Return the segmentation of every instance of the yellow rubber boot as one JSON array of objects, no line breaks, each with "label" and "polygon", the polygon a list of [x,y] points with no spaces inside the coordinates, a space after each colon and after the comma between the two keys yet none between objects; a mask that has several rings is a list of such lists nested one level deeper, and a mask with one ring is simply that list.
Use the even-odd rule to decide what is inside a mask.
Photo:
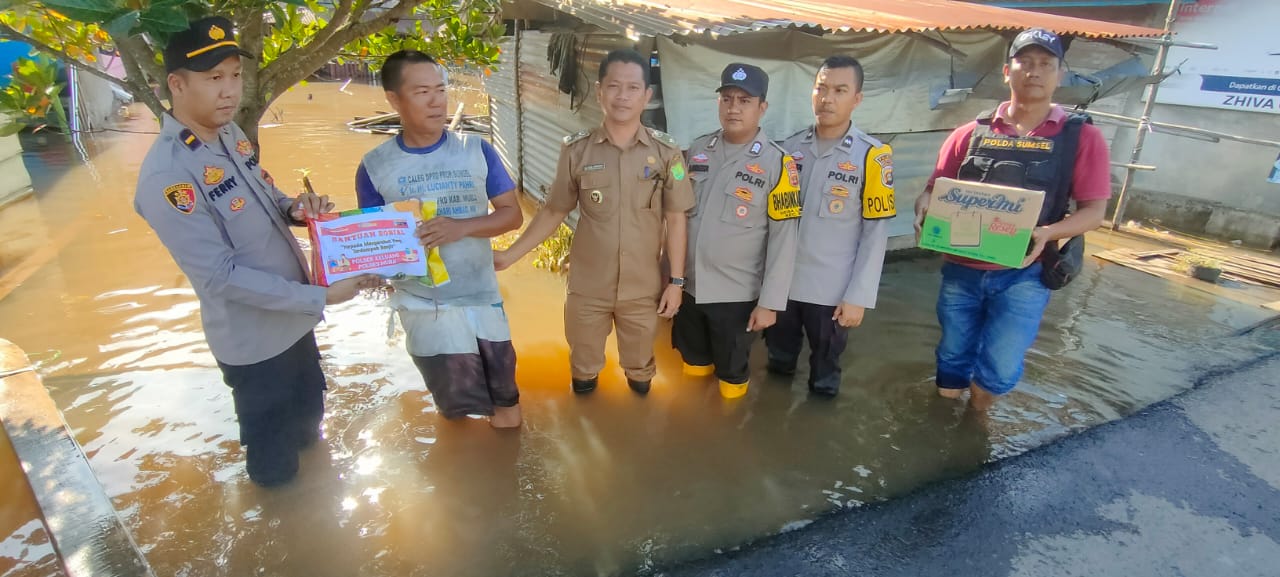
[{"label": "yellow rubber boot", "polygon": [[685,363],[683,366],[683,372],[688,375],[698,377],[703,377],[713,375],[715,370],[714,365],[706,365],[704,366],[692,365]]},{"label": "yellow rubber boot", "polygon": [[728,383],[722,380],[719,383],[720,392],[723,398],[728,399],[736,399],[745,396],[747,392],[749,383],[736,384]]}]

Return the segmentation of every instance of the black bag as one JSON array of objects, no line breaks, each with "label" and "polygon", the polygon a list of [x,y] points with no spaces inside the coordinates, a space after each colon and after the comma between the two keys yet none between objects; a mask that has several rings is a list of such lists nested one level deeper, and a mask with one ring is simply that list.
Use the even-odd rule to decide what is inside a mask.
[{"label": "black bag", "polygon": [[[1057,240],[1047,243],[1041,257],[1042,266],[1041,283],[1051,290],[1058,290],[1064,287],[1077,277],[1083,268],[1085,240],[1083,233],[1068,240],[1059,247]],[[1071,114],[1064,127],[1064,143],[1065,153],[1059,168],[1062,175],[1059,180],[1059,186],[1064,186],[1065,190],[1055,196],[1055,204],[1050,214],[1049,223],[1059,222],[1066,217],[1070,200],[1069,185],[1080,133],[1083,123],[1093,123],[1089,116],[1081,114]]]},{"label": "black bag", "polygon": [[1059,248],[1056,240],[1047,244],[1042,255],[1042,261],[1041,283],[1051,290],[1058,290],[1064,287],[1077,277],[1083,268],[1085,238],[1083,234],[1070,239]]}]

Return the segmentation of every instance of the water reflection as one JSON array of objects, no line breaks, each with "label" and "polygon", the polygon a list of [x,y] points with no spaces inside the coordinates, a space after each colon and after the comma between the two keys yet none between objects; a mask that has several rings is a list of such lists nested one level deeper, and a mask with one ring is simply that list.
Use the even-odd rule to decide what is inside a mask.
[{"label": "water reflection", "polygon": [[[1129,412],[1181,390],[1199,369],[1256,355],[1276,343],[1218,338],[1263,316],[1261,312],[1116,267],[1094,268],[1054,299],[1029,362],[1025,383],[984,422],[934,394],[932,381],[938,263],[932,259],[889,263],[879,307],[852,336],[841,397],[811,400],[804,385],[804,366],[794,382],[770,376],[754,364],[750,395],[733,403],[721,400],[713,379],[684,379],[678,357],[665,342],[659,346],[659,375],[647,399],[631,394],[613,356],[598,392],[584,399],[571,395],[562,320],[563,279],[525,266],[500,275],[517,349],[526,428],[517,433],[491,430],[483,421],[442,422],[404,350],[402,333],[387,334],[388,312],[379,301],[359,299],[332,309],[318,333],[330,386],[324,441],[304,454],[298,481],[278,490],[259,490],[245,477],[230,398],[201,335],[194,295],[162,247],[132,210],[133,183],[150,135],[99,135],[86,142],[96,173],[62,151],[36,157],[57,167],[38,169],[39,192],[21,212],[0,211],[5,239],[23,233],[41,236],[19,259],[31,274],[12,267],[0,271],[0,332],[30,352],[96,470],[159,575],[608,575],[641,572],[799,526],[825,512],[886,499]],[[314,84],[282,98],[286,124],[263,130],[264,164],[290,189],[297,170],[310,169],[313,182],[343,207],[354,206],[352,178],[359,155],[387,137],[346,132],[342,122],[386,107],[375,90]],[[131,127],[144,131],[155,124],[142,116]]]}]

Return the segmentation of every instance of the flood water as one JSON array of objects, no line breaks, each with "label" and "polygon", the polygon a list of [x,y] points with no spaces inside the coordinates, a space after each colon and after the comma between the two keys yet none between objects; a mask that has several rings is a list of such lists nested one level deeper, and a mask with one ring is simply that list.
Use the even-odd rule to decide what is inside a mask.
[{"label": "flood water", "polygon": [[[746,399],[723,401],[712,378],[685,378],[665,336],[659,342],[659,374],[647,399],[631,394],[613,355],[596,394],[577,398],[571,393],[561,310],[565,280],[524,262],[499,276],[512,326],[526,426],[519,432],[497,432],[478,419],[448,424],[439,417],[403,347],[403,333],[387,334],[388,309],[364,296],[331,309],[317,331],[330,384],[324,441],[304,454],[299,480],[279,490],[260,490],[245,475],[231,400],[201,334],[196,298],[182,274],[131,205],[138,167],[154,135],[111,132],[83,139],[88,164],[73,147],[53,146],[30,157],[37,196],[0,212],[0,335],[27,350],[123,518],[159,576],[456,576],[642,574],[804,524],[827,511],[884,500],[1131,412],[1192,386],[1196,374],[1261,354],[1276,343],[1226,336],[1267,313],[1119,267],[1096,267],[1054,298],[1021,386],[982,421],[933,392],[933,348],[940,336],[934,314],[939,262],[934,259],[891,262],[886,268],[879,306],[851,336],[842,394],[833,401],[809,398],[802,373],[792,382],[768,376],[757,361]],[[334,195],[340,208],[354,207],[353,174],[361,155],[388,137],[348,132],[342,122],[388,108],[376,89],[312,83],[281,98],[282,126],[262,129],[263,163],[291,195],[300,170],[309,170],[318,191]],[[37,526],[14,521],[0,537],[0,561],[35,575],[49,562]],[[153,132],[156,124],[141,111],[128,129]]]}]

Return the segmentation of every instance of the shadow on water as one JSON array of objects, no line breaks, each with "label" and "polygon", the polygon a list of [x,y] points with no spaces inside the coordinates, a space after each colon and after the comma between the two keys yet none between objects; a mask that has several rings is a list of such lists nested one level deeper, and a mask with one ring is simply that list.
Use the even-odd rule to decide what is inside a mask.
[{"label": "shadow on water", "polygon": [[[194,293],[131,205],[138,166],[152,137],[139,133],[95,136],[92,171],[67,153],[63,169],[36,168],[39,192],[22,214],[0,215],[6,238],[14,219],[23,218],[21,231],[58,250],[33,250],[18,260],[42,259],[34,272],[0,295],[0,328],[32,356],[104,485],[159,575],[604,575],[641,573],[802,525],[825,512],[887,499],[1131,412],[1189,387],[1198,371],[1258,356],[1276,343],[1219,338],[1266,316],[1252,309],[1116,267],[1091,267],[1081,279],[1054,297],[1022,385],[983,422],[934,394],[932,381],[938,261],[931,258],[888,263],[878,307],[851,339],[842,394],[831,402],[808,398],[803,365],[794,382],[769,376],[756,361],[747,398],[723,402],[712,379],[686,379],[664,335],[659,344],[659,375],[647,399],[630,393],[612,355],[599,392],[581,399],[570,394],[562,317],[563,279],[523,264],[500,276],[520,360],[518,370],[527,425],[518,435],[493,432],[482,421],[442,422],[403,348],[403,334],[387,331],[388,312],[379,301],[362,298],[331,309],[318,331],[329,387],[325,442],[304,454],[300,480],[271,492],[253,486],[244,475],[230,398],[202,338]],[[262,130],[264,163],[291,194],[299,187],[287,175],[302,169],[342,207],[354,206],[353,175],[360,155],[386,137],[346,132],[343,121],[387,107],[373,89],[314,84],[284,96],[285,125]],[[143,132],[155,122],[140,117],[127,125]]]}]

